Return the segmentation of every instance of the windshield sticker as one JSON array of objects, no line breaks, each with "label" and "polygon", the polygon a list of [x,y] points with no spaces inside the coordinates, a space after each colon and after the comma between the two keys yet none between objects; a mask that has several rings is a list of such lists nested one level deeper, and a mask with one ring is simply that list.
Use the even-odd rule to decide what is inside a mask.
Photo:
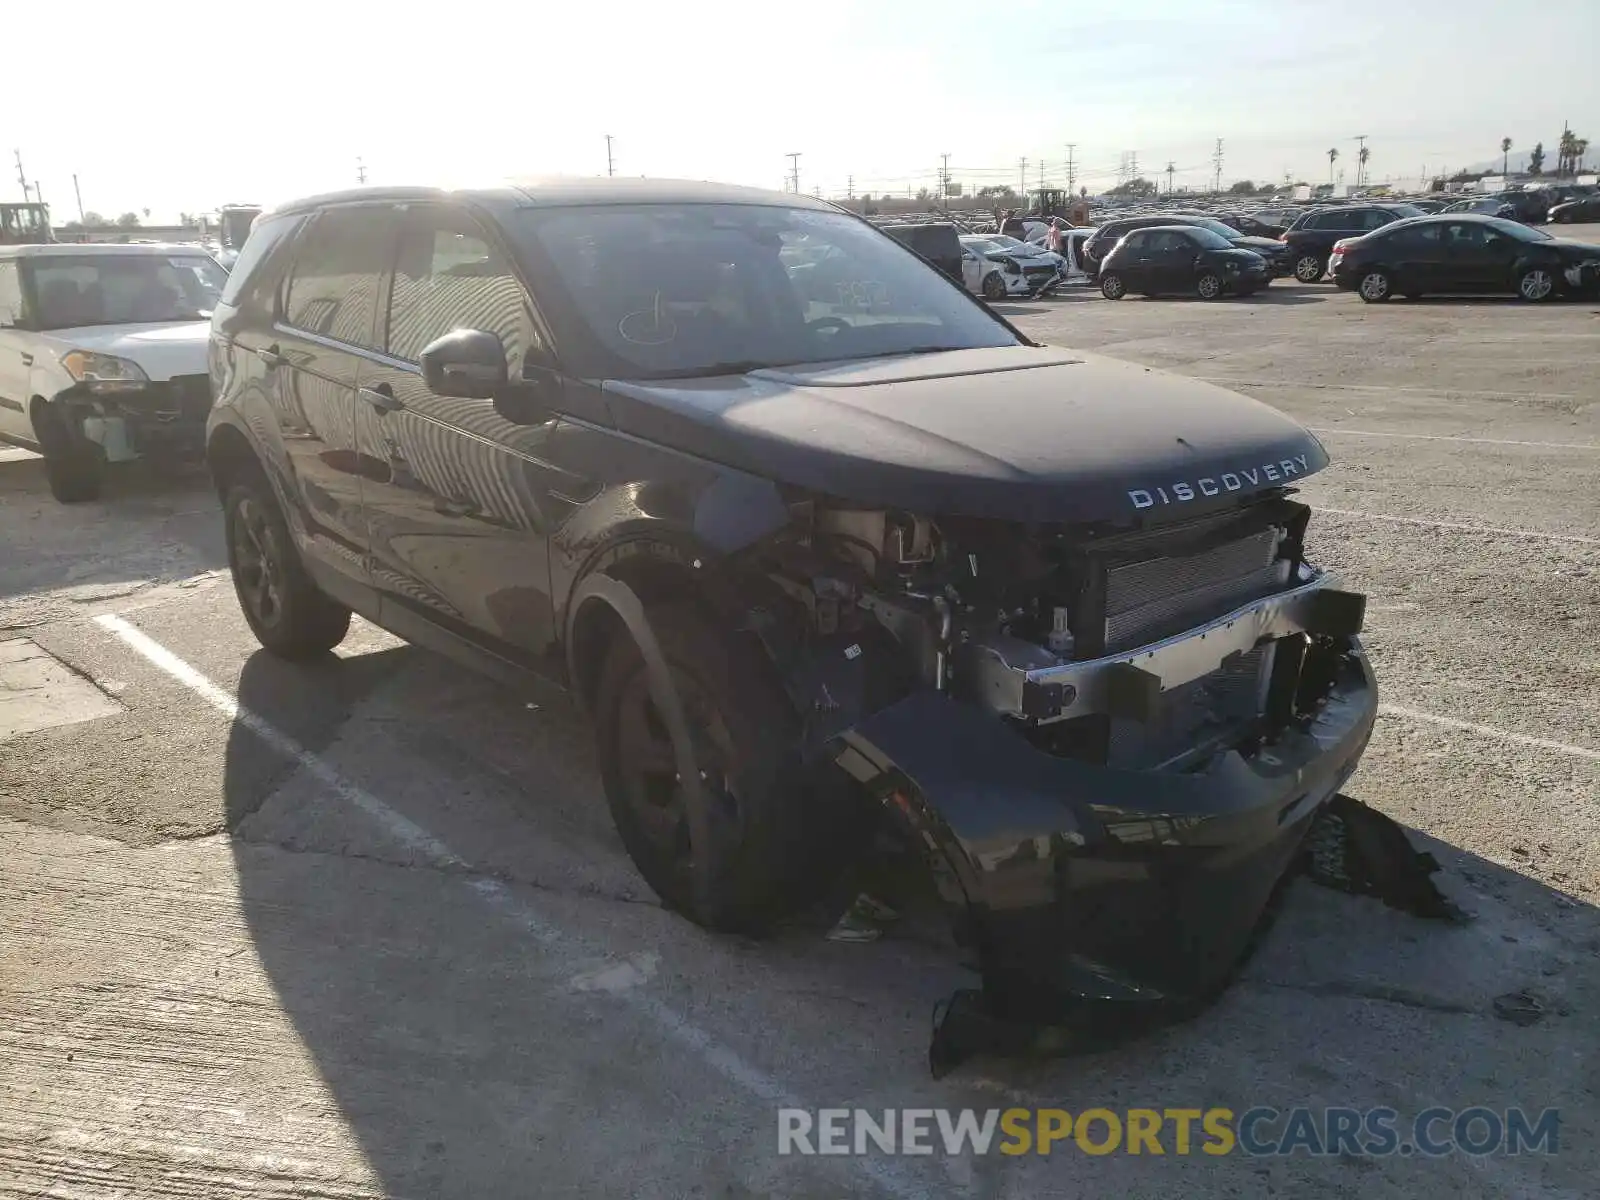
[{"label": "windshield sticker", "polygon": [[618,324],[618,333],[625,340],[636,345],[651,346],[666,345],[675,339],[677,330],[671,316],[666,312],[662,303],[661,293],[657,290],[651,307],[631,312],[622,317]]}]

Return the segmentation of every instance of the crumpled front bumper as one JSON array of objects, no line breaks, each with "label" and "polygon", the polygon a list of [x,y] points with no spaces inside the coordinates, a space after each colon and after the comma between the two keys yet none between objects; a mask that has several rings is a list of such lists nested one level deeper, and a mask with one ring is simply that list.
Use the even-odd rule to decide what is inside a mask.
[{"label": "crumpled front bumper", "polygon": [[957,915],[958,935],[977,949],[986,999],[1009,1019],[1049,1022],[1067,1002],[1086,1000],[1164,1003],[1202,1001],[1224,985],[1244,953],[1315,816],[1352,774],[1370,737],[1377,710],[1376,684],[1359,641],[1352,636],[1327,652],[1334,684],[1313,719],[1287,730],[1247,757],[1231,749],[1194,773],[1139,772],[1044,754],[991,714],[932,691],[917,692],[861,721],[835,741],[839,765],[883,799],[908,825],[943,897]]},{"label": "crumpled front bumper", "polygon": [[196,375],[152,382],[128,391],[97,393],[81,383],[56,394],[52,402],[64,410],[76,433],[100,446],[108,462],[145,458],[203,462],[206,421],[211,405],[208,376]]}]

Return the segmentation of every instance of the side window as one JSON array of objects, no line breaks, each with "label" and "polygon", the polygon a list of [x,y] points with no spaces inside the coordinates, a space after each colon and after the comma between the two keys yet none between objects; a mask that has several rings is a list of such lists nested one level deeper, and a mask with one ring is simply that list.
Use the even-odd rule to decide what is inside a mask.
[{"label": "side window", "polygon": [[0,261],[0,327],[8,327],[15,326],[21,318],[23,307],[19,265],[14,261]]},{"label": "side window", "polygon": [[272,218],[265,222],[258,220],[253,228],[255,238],[247,242],[230,271],[220,299],[221,304],[238,307],[247,291],[256,295],[259,291],[255,278],[270,253],[282,244],[285,236],[297,226],[299,220],[290,216]]},{"label": "side window", "polygon": [[548,351],[536,332],[527,297],[507,258],[486,239],[482,231],[463,214],[443,209],[420,209],[410,214],[401,238],[387,320],[387,353],[396,358],[416,363],[427,344],[456,329],[480,329],[498,334],[506,347],[510,372],[517,374],[530,350],[542,359]]},{"label": "side window", "polygon": [[1147,251],[1151,248],[1150,244],[1152,236],[1142,231],[1135,231],[1126,235],[1123,241],[1125,249],[1132,251]]},{"label": "side window", "polygon": [[328,209],[317,216],[296,247],[284,307],[285,320],[290,326],[360,347],[378,349],[373,331],[378,287],[392,253],[395,210],[385,207],[351,207]]}]

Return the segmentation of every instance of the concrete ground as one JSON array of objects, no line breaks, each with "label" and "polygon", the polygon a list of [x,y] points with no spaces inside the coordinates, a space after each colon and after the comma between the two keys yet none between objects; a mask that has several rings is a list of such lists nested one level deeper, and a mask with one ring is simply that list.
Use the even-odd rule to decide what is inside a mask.
[{"label": "concrete ground", "polygon": [[[1387,708],[1351,792],[1407,823],[1444,863],[1443,887],[1478,917],[1463,928],[1430,923],[1301,882],[1243,978],[1201,1018],[1115,1050],[1045,1063],[977,1062],[936,1083],[925,1068],[932,1005],[974,978],[946,948],[911,932],[862,947],[801,932],[762,943],[710,936],[660,909],[611,832],[584,727],[567,713],[527,708],[495,687],[361,623],[334,660],[293,669],[257,653],[226,581],[215,502],[201,480],[126,480],[101,504],[53,505],[30,456],[0,458],[0,709],[0,1197],[953,1196],[1592,1196],[1600,1057],[1600,305],[1445,301],[1368,306],[1327,286],[1278,285],[1248,302],[1104,301],[1089,292],[1004,309],[1030,336],[1226,383],[1316,427],[1337,463],[1305,484],[1318,555],[1370,596],[1370,640]],[[1108,1155],[802,1158],[777,1155],[778,1107],[1284,1106],[1561,1108],[1561,1150],[1556,1156],[1279,1159]],[[1527,1027],[1495,1018],[1496,997],[1525,991],[1543,1014]]]}]

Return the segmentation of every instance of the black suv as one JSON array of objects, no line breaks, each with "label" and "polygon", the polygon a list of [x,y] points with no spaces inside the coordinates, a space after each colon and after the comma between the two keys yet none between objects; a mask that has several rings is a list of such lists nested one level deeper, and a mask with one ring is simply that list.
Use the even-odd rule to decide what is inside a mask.
[{"label": "black suv", "polygon": [[1187,225],[1207,229],[1225,239],[1236,248],[1253,252],[1266,260],[1269,279],[1288,273],[1289,263],[1285,247],[1276,240],[1248,235],[1216,219],[1194,214],[1152,214],[1109,221],[1095,229],[1081,250],[1082,266],[1086,273],[1098,282],[1101,263],[1122,237],[1133,230],[1174,225]]},{"label": "black suv", "polygon": [[1298,217],[1282,237],[1288,249],[1294,277],[1304,283],[1315,283],[1326,274],[1334,244],[1339,240],[1358,237],[1403,218],[1423,215],[1421,210],[1405,203],[1344,205],[1311,210]]},{"label": "black suv", "polygon": [[1274,409],[1211,385],[1031,343],[907,249],[855,215],[804,197],[704,184],[599,178],[483,191],[359,190],[294,203],[258,218],[213,319],[208,459],[223,503],[230,568],[246,619],[267,650],[293,660],[320,656],[343,639],[352,613],[538,695],[566,688],[592,719],[606,798],[627,851],[665,902],[709,927],[757,930],[811,899],[849,861],[897,830],[977,944],[986,998],[1199,996],[1225,979],[1317,815],[1356,766],[1376,718],[1375,684],[1357,639],[1363,604],[1310,564],[1309,511],[1292,493],[1329,461],[1317,438]]}]

